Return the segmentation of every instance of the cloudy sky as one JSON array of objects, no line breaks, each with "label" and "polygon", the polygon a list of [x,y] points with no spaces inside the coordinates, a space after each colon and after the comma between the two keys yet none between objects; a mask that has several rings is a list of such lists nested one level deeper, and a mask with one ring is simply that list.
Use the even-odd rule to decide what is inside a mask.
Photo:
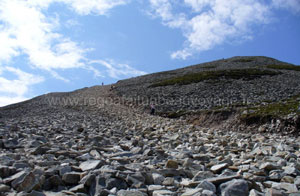
[{"label": "cloudy sky", "polygon": [[189,65],[235,56],[250,56],[254,55],[267,56],[295,64],[300,66],[300,0],[131,0],[0,0],[0,106],[17,102],[50,92],[69,91],[93,85],[113,83],[122,79],[149,73],[179,68]]}]

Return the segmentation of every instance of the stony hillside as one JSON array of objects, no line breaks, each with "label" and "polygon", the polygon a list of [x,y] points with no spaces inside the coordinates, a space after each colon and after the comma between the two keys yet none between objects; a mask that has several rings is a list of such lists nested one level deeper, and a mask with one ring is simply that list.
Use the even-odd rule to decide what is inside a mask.
[{"label": "stony hillside", "polygon": [[[300,195],[300,139],[297,135],[299,120],[297,110],[299,102],[299,76],[298,67],[265,57],[235,57],[172,71],[157,73],[121,81],[111,86],[96,86],[67,93],[52,93],[40,96],[28,101],[0,108],[0,195],[21,196],[67,196],[71,195],[86,196],[142,196],[146,195],[159,196],[165,195],[176,196],[221,196]],[[198,98],[213,99],[203,104],[177,102],[182,98]],[[160,115],[149,115],[149,101],[154,102]],[[231,101],[217,103],[219,99],[226,99]]]},{"label": "stony hillside", "polygon": [[142,100],[146,99],[155,101],[159,108],[163,112],[181,110],[192,110],[211,109],[215,107],[236,104],[254,104],[264,102],[274,102],[291,97],[300,93],[300,69],[288,69],[294,66],[268,57],[232,57],[234,58],[220,60],[187,67],[185,68],[138,77],[120,81],[116,85],[116,90],[120,96],[135,100]]},{"label": "stony hillside", "polygon": [[[230,124],[231,128],[240,130],[248,128],[250,124],[254,124],[261,125],[265,123],[270,123],[279,119],[283,121],[279,127],[279,131],[288,131],[285,125],[286,123],[291,124],[290,132],[296,132],[300,127],[300,121],[297,117],[300,103],[300,67],[273,59],[266,57],[232,57],[234,58],[224,59],[187,67],[180,69],[143,76],[120,81],[116,85],[116,91],[118,95],[129,101],[134,105],[142,110],[148,108],[150,103],[155,103],[158,113],[162,116],[173,118],[187,115],[188,120],[196,119],[199,125],[199,118],[209,122],[200,121],[200,123],[212,124],[212,121],[221,121],[226,120],[234,113],[234,120]],[[244,122],[247,126],[239,127]],[[211,114],[215,114],[211,119]]]}]

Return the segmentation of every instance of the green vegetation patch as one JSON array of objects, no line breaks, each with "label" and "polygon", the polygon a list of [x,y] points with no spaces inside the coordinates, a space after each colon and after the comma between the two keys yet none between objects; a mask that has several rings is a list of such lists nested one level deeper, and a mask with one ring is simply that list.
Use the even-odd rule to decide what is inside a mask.
[{"label": "green vegetation patch", "polygon": [[240,119],[248,124],[263,122],[264,123],[273,119],[281,118],[288,115],[288,114],[295,113],[300,114],[299,110],[298,110],[300,103],[299,98],[300,100],[300,95],[298,95],[286,100],[274,103],[271,103],[267,105],[250,108],[247,109],[247,114],[242,114]]},{"label": "green vegetation patch", "polygon": [[248,57],[250,58],[245,58],[233,60],[232,62],[234,62],[245,63],[254,61],[256,59],[253,57]]},{"label": "green vegetation patch", "polygon": [[233,113],[233,109],[231,108],[222,108],[218,109],[211,109],[205,110],[191,111],[185,110],[173,111],[161,112],[157,113],[158,115],[163,117],[175,119],[175,118],[179,118],[183,116],[195,115],[199,116],[200,115],[219,115],[228,116]]},{"label": "green vegetation patch", "polygon": [[225,70],[209,71],[205,71],[197,73],[188,74],[181,76],[168,79],[155,83],[149,86],[150,87],[155,87],[173,85],[185,85],[193,83],[196,83],[207,80],[218,80],[222,78],[227,79],[248,79],[248,80],[257,78],[263,76],[272,76],[277,75],[280,73],[274,71],[257,69],[233,69],[231,70]]},{"label": "green vegetation patch", "polygon": [[218,67],[215,65],[206,65],[208,66],[203,66],[204,69],[214,69]]},{"label": "green vegetation patch", "polygon": [[178,118],[187,114],[188,112],[181,110],[179,111],[173,112],[169,112],[164,115],[165,117],[170,118]]},{"label": "green vegetation patch", "polygon": [[285,64],[282,64],[278,65],[267,65],[267,68],[273,69],[284,70],[289,70],[300,71],[300,66],[291,65]]}]

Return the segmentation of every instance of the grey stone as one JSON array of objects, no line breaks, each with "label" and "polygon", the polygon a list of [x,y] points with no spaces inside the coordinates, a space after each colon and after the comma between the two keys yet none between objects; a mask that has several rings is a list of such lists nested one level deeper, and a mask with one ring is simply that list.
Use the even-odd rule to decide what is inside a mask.
[{"label": "grey stone", "polygon": [[209,162],[210,161],[210,157],[204,154],[195,154],[197,155],[193,155],[193,159],[204,162]]},{"label": "grey stone", "polygon": [[299,196],[300,194],[300,192],[293,192],[295,193],[290,193],[289,196]]},{"label": "grey stone", "polygon": [[93,174],[89,174],[85,176],[81,179],[80,183],[86,185],[84,186],[90,187],[95,179],[96,177],[97,176]]},{"label": "grey stone", "polygon": [[86,161],[82,163],[81,163],[79,167],[80,167],[82,171],[85,171],[97,169],[99,168],[105,164],[102,160],[90,160]]},{"label": "grey stone", "polygon": [[29,192],[31,193],[26,194],[26,196],[47,196],[42,192],[41,192],[33,190],[34,191]]},{"label": "grey stone", "polygon": [[93,157],[88,153],[86,153],[80,156],[76,157],[76,160],[82,161],[86,161],[92,159]]},{"label": "grey stone", "polygon": [[61,177],[57,175],[54,175],[50,177],[46,180],[45,186],[47,186],[47,188],[45,189],[49,190],[53,188],[55,188],[63,185],[63,182]]},{"label": "grey stone", "polygon": [[153,173],[152,175],[154,183],[154,184],[158,185],[162,185],[162,184],[165,179],[165,177],[160,174],[157,173]]},{"label": "grey stone", "polygon": [[129,175],[128,175],[126,179],[127,184],[132,188],[140,188],[145,187],[145,179],[134,178],[136,177]]},{"label": "grey stone", "polygon": [[234,179],[238,179],[242,177],[239,175],[235,175],[233,176],[220,176],[212,178],[207,178],[206,181],[210,182],[217,186],[225,182],[226,182],[230,181]]},{"label": "grey stone", "polygon": [[201,188],[198,188],[194,189],[190,189],[186,190],[183,194],[180,195],[182,196],[201,196],[201,193],[203,189]]},{"label": "grey stone", "polygon": [[[128,184],[135,184],[138,185],[136,184],[144,185],[146,181],[146,178],[144,177],[145,175],[140,172],[136,172],[133,174],[131,174],[127,176],[126,180]],[[137,186],[134,187],[138,188]],[[132,186],[134,185],[130,185]]]},{"label": "grey stone", "polygon": [[2,139],[0,139],[0,148],[4,148],[4,143]]},{"label": "grey stone", "polygon": [[212,172],[208,171],[200,171],[193,177],[193,181],[200,181],[204,180],[208,178],[213,178],[214,176],[214,174]]},{"label": "grey stone", "polygon": [[9,192],[10,190],[10,186],[4,185],[5,184],[0,184],[0,193]]},{"label": "grey stone", "polygon": [[174,182],[174,178],[168,177],[166,177],[163,182],[162,185],[167,186],[173,186],[175,181]]},{"label": "grey stone", "polygon": [[5,178],[15,174],[17,170],[16,169],[15,167],[4,166],[0,166],[0,176],[1,178]]},{"label": "grey stone", "polygon": [[109,193],[106,189],[105,191],[106,183],[106,179],[103,177],[99,175],[98,175],[91,185],[89,190],[89,194],[93,196],[105,196],[109,195]]},{"label": "grey stone", "polygon": [[12,187],[18,191],[19,192],[23,191],[26,192],[30,192],[32,190],[37,189],[41,187],[39,180],[32,172],[28,173],[25,173],[27,174],[23,175],[16,179],[11,183]]},{"label": "grey stone", "polygon": [[100,159],[101,157],[100,153],[96,150],[92,150],[91,149],[90,154],[94,159]]},{"label": "grey stone", "polygon": [[30,149],[31,148],[35,148],[42,145],[43,143],[41,141],[33,140],[35,141],[30,141],[29,144]]},{"label": "grey stone", "polygon": [[178,167],[178,162],[177,162],[173,160],[168,160],[166,164],[166,168],[170,168],[177,169]]},{"label": "grey stone", "polygon": [[202,188],[204,190],[209,190],[213,192],[214,193],[216,193],[216,188],[214,184],[208,181],[204,181],[206,180],[202,181],[201,181],[199,185],[198,184],[197,188]]},{"label": "grey stone", "polygon": [[300,176],[297,176],[294,181],[294,184],[299,187],[300,185]]},{"label": "grey stone", "polygon": [[270,180],[276,181],[280,181],[284,174],[282,170],[272,170],[271,172],[270,170],[269,176]]},{"label": "grey stone", "polygon": [[208,190],[203,190],[201,194],[201,196],[215,196],[217,195],[213,192]]},{"label": "grey stone", "polygon": [[163,190],[164,188],[164,186],[160,185],[149,185],[148,187],[148,191],[152,193],[154,192],[152,191],[159,190]]},{"label": "grey stone", "polygon": [[164,177],[173,177],[177,176],[184,175],[184,171],[183,170],[168,168],[164,169],[158,170],[160,174],[161,173]]},{"label": "grey stone", "polygon": [[26,171],[21,171],[17,173],[12,176],[9,177],[4,179],[3,182],[6,184],[10,183],[15,180],[20,178],[26,175]]},{"label": "grey stone", "polygon": [[247,181],[240,179],[235,179],[228,182],[221,184],[219,188],[222,196],[248,196],[249,192],[249,189]]},{"label": "grey stone", "polygon": [[78,184],[78,183],[80,180],[80,173],[76,172],[68,172],[70,173],[65,173],[62,177],[63,182],[67,184],[74,185]]},{"label": "grey stone", "polygon": [[260,167],[260,169],[264,169],[269,171],[274,170],[280,169],[280,166],[278,166],[274,163],[266,162],[268,163],[263,163]]},{"label": "grey stone", "polygon": [[31,166],[27,163],[17,162],[13,164],[13,168],[14,167],[17,169],[23,169],[28,168]]},{"label": "grey stone", "polygon": [[256,190],[252,189],[249,194],[249,196],[264,196],[264,194],[260,192],[259,192]]},{"label": "grey stone", "polygon": [[146,149],[143,153],[144,156],[152,156],[154,152],[152,149]]},{"label": "grey stone", "polygon": [[76,193],[86,193],[87,191],[84,185],[82,184],[80,184],[76,186],[71,188],[69,191]]},{"label": "grey stone", "polygon": [[19,144],[19,143],[17,138],[12,138],[14,139],[3,140],[3,144],[4,148],[9,149],[15,149],[20,147]]},{"label": "grey stone", "polygon": [[174,192],[173,192],[169,190],[155,190],[152,195],[153,196],[170,196],[174,195]]},{"label": "grey stone", "polygon": [[265,196],[289,196],[283,192],[283,191],[271,188],[272,189],[267,189],[266,194],[265,192]]},{"label": "grey stone", "polygon": [[290,176],[283,176],[281,180],[281,182],[284,182],[293,184],[295,180],[295,178]]},{"label": "grey stone", "polygon": [[226,163],[229,165],[227,166],[232,166],[234,163],[231,158],[227,158],[225,159],[221,161],[220,160],[220,164]]},{"label": "grey stone", "polygon": [[272,184],[279,184],[279,183],[272,181],[266,181],[262,183],[264,184],[263,185],[268,188],[270,188],[274,185]]},{"label": "grey stone", "polygon": [[106,180],[106,187],[107,189],[111,189],[115,187],[119,190],[123,189],[127,189],[127,185],[125,181],[121,179],[115,178],[110,178]]},{"label": "grey stone", "polygon": [[14,159],[10,157],[5,155],[1,155],[0,158],[0,164],[1,164],[5,166],[10,166],[14,164],[15,160]]},{"label": "grey stone", "polygon": [[117,196],[145,196],[147,195],[139,191],[133,191],[125,190],[121,190],[117,192]]},{"label": "grey stone", "polygon": [[219,173],[224,169],[228,167],[228,164],[226,163],[221,163],[223,164],[215,165],[212,167],[211,166],[211,171],[214,173]]},{"label": "grey stone", "polygon": [[150,185],[148,186],[147,187],[147,193],[150,195],[152,195],[154,191],[160,190],[164,190],[166,188],[164,186],[160,185]]},{"label": "grey stone", "polygon": [[285,183],[273,183],[272,186],[272,188],[279,189],[281,189],[288,193],[298,192],[298,189],[296,185],[295,184]]},{"label": "grey stone", "polygon": [[62,176],[66,173],[68,173],[72,171],[72,170],[71,166],[67,165],[65,166],[61,166],[59,169],[59,175]]},{"label": "grey stone", "polygon": [[46,154],[49,149],[50,151],[50,148],[41,146],[39,146],[35,149],[34,150],[32,153],[34,155],[39,155]]},{"label": "grey stone", "polygon": [[300,175],[300,171],[296,168],[293,166],[285,166],[287,167],[283,167],[284,171],[284,173],[288,175],[292,175],[296,176]]}]

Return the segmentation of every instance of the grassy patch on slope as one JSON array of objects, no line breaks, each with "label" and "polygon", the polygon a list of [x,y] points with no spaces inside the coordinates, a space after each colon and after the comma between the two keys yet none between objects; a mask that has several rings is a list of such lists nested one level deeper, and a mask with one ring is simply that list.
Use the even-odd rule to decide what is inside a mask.
[{"label": "grassy patch on slope", "polygon": [[229,70],[207,71],[203,71],[203,72],[187,74],[182,76],[172,78],[161,81],[153,84],[148,87],[155,87],[173,85],[177,84],[178,85],[185,85],[193,83],[196,83],[207,80],[215,80],[223,78],[226,79],[254,79],[263,76],[272,76],[277,75],[280,73],[274,71],[257,69],[231,69],[233,70]]},{"label": "grassy patch on slope", "polygon": [[285,70],[289,70],[300,71],[300,66],[290,65],[282,64],[280,65],[268,65],[265,67],[272,69]]},{"label": "grassy patch on slope", "polygon": [[255,57],[248,57],[250,58],[245,58],[233,60],[232,62],[244,63],[251,62],[255,60]]},{"label": "grassy patch on slope", "polygon": [[254,107],[252,108],[248,108],[248,113],[246,114],[242,114],[241,116],[241,120],[249,124],[259,122],[265,122],[270,120],[271,119],[280,118],[287,115],[293,113],[297,113],[299,116],[300,112],[298,110],[300,103],[299,98],[300,100],[300,94],[289,99],[282,101],[274,103],[271,103],[267,105]]},{"label": "grassy patch on slope", "polygon": [[213,69],[217,68],[217,65],[205,65],[207,66],[203,66],[202,68],[207,69]]}]

